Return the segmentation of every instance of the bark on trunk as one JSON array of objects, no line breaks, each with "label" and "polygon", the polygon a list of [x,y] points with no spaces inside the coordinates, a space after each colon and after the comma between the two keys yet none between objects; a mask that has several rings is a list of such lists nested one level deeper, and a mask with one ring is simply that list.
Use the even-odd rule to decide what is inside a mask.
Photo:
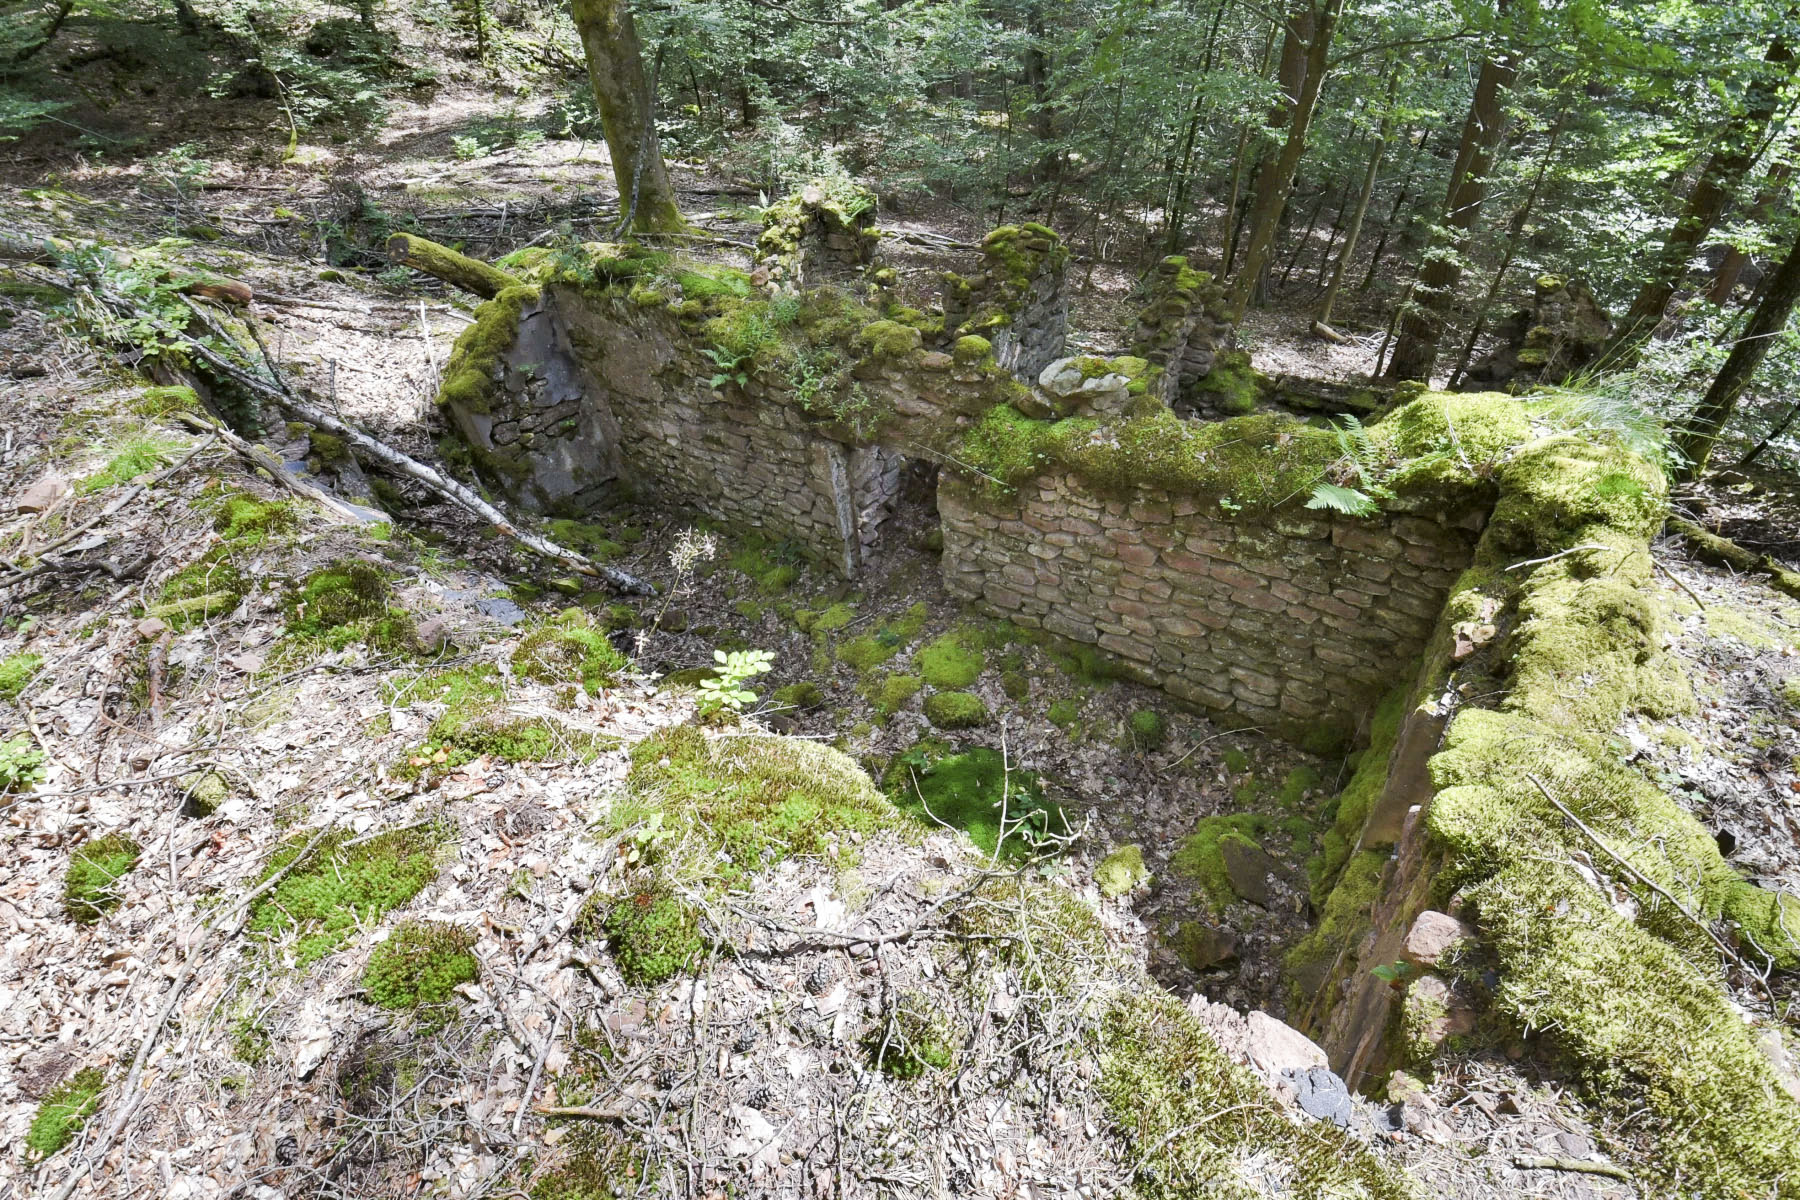
[{"label": "bark on trunk", "polygon": [[1685,461],[1676,468],[1679,480],[1694,480],[1703,473],[1718,438],[1769,350],[1785,329],[1800,294],[1800,242],[1790,250],[1705,396],[1687,419],[1676,444]]},{"label": "bark on trunk", "polygon": [[510,274],[434,242],[405,233],[395,233],[389,237],[386,247],[390,261],[422,271],[461,289],[489,300],[506,288],[520,286],[521,281]]},{"label": "bark on trunk", "polygon": [[1481,67],[1450,181],[1443,224],[1449,231],[1448,245],[1435,245],[1418,275],[1412,303],[1402,315],[1399,334],[1385,376],[1401,380],[1429,380],[1463,269],[1462,254],[1479,219],[1488,188],[1488,177],[1504,124],[1501,97],[1516,75],[1516,61],[1509,52],[1487,58]]},{"label": "bark on trunk", "polygon": [[[1735,245],[1730,247],[1716,272],[1707,296],[1708,300],[1715,305],[1722,306],[1729,300],[1751,256]],[[1766,224],[1783,192],[1793,169],[1791,164],[1783,162],[1770,165],[1764,186],[1747,214],[1749,220],[1756,225]]]},{"label": "bark on trunk", "polygon": [[[1268,264],[1280,219],[1292,186],[1326,72],[1329,49],[1344,0],[1326,0],[1317,12],[1309,5],[1302,11],[1297,9],[1289,21],[1289,38],[1303,34],[1300,83],[1287,124],[1287,136],[1271,172],[1259,180],[1255,220],[1246,243],[1244,262],[1235,281],[1231,299],[1232,310],[1240,316],[1253,295]],[[1303,30],[1299,22],[1304,15],[1307,28]],[[1284,46],[1284,74],[1287,52]]]},{"label": "bark on trunk", "polygon": [[1333,309],[1349,263],[1355,251],[1375,188],[1392,125],[1391,109],[1396,89],[1398,75],[1397,71],[1389,75],[1388,110],[1384,115],[1373,145],[1355,208],[1349,221],[1342,245],[1316,319],[1318,325],[1329,330]]},{"label": "bark on trunk", "polygon": [[1710,156],[1682,211],[1655,258],[1653,272],[1640,291],[1623,322],[1618,342],[1622,346],[1642,341],[1654,331],[1691,259],[1740,187],[1744,176],[1761,152],[1767,131],[1784,93],[1783,83],[1794,73],[1795,56],[1782,37],[1774,39],[1763,59],[1770,67],[1747,94],[1745,114],[1725,143]]},{"label": "bark on trunk", "polygon": [[629,228],[638,233],[673,233],[685,228],[660,150],[654,122],[653,98],[644,70],[641,47],[627,0],[572,0],[572,16],[583,43],[590,78],[618,186],[622,212],[629,214]]}]

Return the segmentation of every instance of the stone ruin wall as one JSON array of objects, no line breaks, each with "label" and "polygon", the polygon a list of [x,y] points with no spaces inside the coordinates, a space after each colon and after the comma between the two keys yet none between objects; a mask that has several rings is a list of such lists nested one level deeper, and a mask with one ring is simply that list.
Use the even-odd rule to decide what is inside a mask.
[{"label": "stone ruin wall", "polygon": [[[1126,497],[1103,496],[1066,471],[1039,477],[1004,500],[945,469],[937,487],[947,588],[990,613],[1107,651],[1133,677],[1224,720],[1296,736],[1345,734],[1420,654],[1454,578],[1470,561],[1482,514],[1402,514],[1362,520],[1304,512],[1226,513],[1212,501],[1143,490]],[[878,551],[883,525],[896,509],[908,460],[938,461],[929,446],[988,412],[1007,370],[993,359],[977,363],[913,339],[909,350],[869,352],[852,374],[886,418],[878,437],[805,414],[780,372],[754,374],[744,386],[711,387],[715,363],[669,309],[591,297],[573,285],[551,284],[521,314],[519,337],[507,353],[501,411],[451,414],[476,447],[511,446],[530,467],[507,481],[516,500],[541,511],[579,509],[612,480],[798,546],[849,579]],[[952,285],[946,345],[965,332],[1013,304],[1027,321],[1011,345],[1012,372],[1030,379],[1043,356],[1061,350],[1060,255],[1043,253],[1029,287],[1001,287],[984,273]],[[1170,290],[1188,291],[1161,365],[1166,384],[1193,383],[1195,341],[1209,341],[1211,290],[1174,260],[1152,292],[1151,306],[1172,317]]]},{"label": "stone ruin wall", "polygon": [[1414,669],[1455,578],[1469,565],[1483,519],[1478,511],[1448,521],[1415,514],[1365,520],[1305,512],[1227,516],[1203,500],[1142,488],[1127,497],[1104,498],[1063,472],[1027,482],[1011,500],[993,500],[984,488],[945,476],[937,492],[944,533],[943,575],[948,589],[990,613],[1108,651],[1138,680],[1236,724],[1266,727],[1303,740],[1320,733],[1340,740],[1355,732],[1356,718]]}]

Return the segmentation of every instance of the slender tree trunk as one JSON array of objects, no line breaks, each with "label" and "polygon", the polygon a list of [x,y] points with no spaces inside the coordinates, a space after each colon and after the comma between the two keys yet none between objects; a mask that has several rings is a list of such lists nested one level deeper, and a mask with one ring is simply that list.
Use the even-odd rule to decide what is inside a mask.
[{"label": "slender tree trunk", "polygon": [[[1240,316],[1259,284],[1261,275],[1269,262],[1280,218],[1290,193],[1325,76],[1331,40],[1345,0],[1325,0],[1316,13],[1309,4],[1304,11],[1310,29],[1306,31],[1301,80],[1287,124],[1287,136],[1272,171],[1258,183],[1257,215],[1246,243],[1245,260],[1234,282],[1230,304],[1235,313]],[[1290,34],[1296,30],[1296,19],[1303,15],[1297,10],[1289,24]]]},{"label": "slender tree trunk", "polygon": [[1446,324],[1463,271],[1463,252],[1479,219],[1488,188],[1488,176],[1505,121],[1500,99],[1517,74],[1516,61],[1510,51],[1486,57],[1480,70],[1447,193],[1444,222],[1449,240],[1427,251],[1425,266],[1418,272],[1413,301],[1402,316],[1399,335],[1386,371],[1386,377],[1403,380],[1430,380]]},{"label": "slender tree trunk", "polygon": [[[1716,272],[1707,294],[1707,299],[1713,304],[1721,307],[1728,302],[1751,256],[1733,244],[1729,249]],[[1769,167],[1765,183],[1747,215],[1750,221],[1756,224],[1765,224],[1785,189],[1786,182],[1793,172],[1792,163],[1778,162]]]},{"label": "slender tree trunk", "polygon": [[9,60],[15,64],[23,63],[48,46],[57,35],[73,8],[74,0],[59,0],[57,10],[42,32],[12,53]]},{"label": "slender tree trunk", "polygon": [[1734,466],[1740,470],[1751,466],[1771,444],[1789,430],[1800,416],[1800,403],[1791,406],[1785,417],[1750,451],[1743,456]]},{"label": "slender tree trunk", "polygon": [[1513,263],[1519,240],[1530,219],[1566,122],[1567,108],[1558,113],[1543,155],[1526,198],[1509,224],[1508,236],[1502,259],[1478,308],[1467,338],[1447,384],[1450,389],[1455,389],[1466,372],[1494,302]]},{"label": "slender tree trunk", "polygon": [[[1165,255],[1178,253],[1184,229],[1197,135],[1202,113],[1202,90],[1196,85],[1190,107],[1167,209],[1168,215],[1164,248]],[[1205,48],[1201,76],[1210,73],[1214,65],[1219,31],[1224,17],[1232,5],[1233,0],[1220,0],[1216,5]]]},{"label": "slender tree trunk", "polygon": [[[1247,121],[1240,124],[1232,162],[1229,198],[1222,215],[1221,243],[1223,248],[1221,258],[1223,275],[1230,275],[1239,246],[1242,222],[1247,209],[1242,205],[1248,148],[1252,130],[1251,123]],[[1266,75],[1274,45],[1275,27],[1271,24],[1258,58],[1256,77],[1260,80]]]},{"label": "slender tree trunk", "polygon": [[661,153],[654,122],[654,98],[644,72],[641,47],[627,0],[572,0],[573,19],[584,45],[590,78],[616,178],[622,212],[628,216],[630,228],[637,233],[673,233],[685,228]]},{"label": "slender tree trunk", "polygon": [[1305,251],[1324,211],[1329,202],[1329,188],[1322,185],[1318,196],[1299,239],[1283,268],[1281,280],[1281,286],[1285,289],[1290,281],[1294,268]]},{"label": "slender tree trunk", "polygon": [[1624,319],[1616,344],[1627,346],[1647,338],[1658,325],[1691,259],[1740,187],[1744,176],[1761,152],[1763,141],[1783,95],[1783,84],[1793,75],[1796,58],[1783,37],[1775,37],[1763,59],[1768,66],[1746,95],[1746,111],[1727,134],[1724,143],[1710,155],[1681,212],[1654,259],[1651,272]]},{"label": "slender tree trunk", "polygon": [[1689,482],[1704,473],[1714,445],[1766,355],[1785,329],[1800,294],[1800,241],[1788,251],[1745,330],[1739,337],[1705,396],[1686,420],[1675,445],[1685,460],[1677,467],[1677,478]]},{"label": "slender tree trunk", "polygon": [[1060,158],[1054,147],[1055,124],[1050,102],[1049,63],[1044,49],[1046,37],[1042,6],[1039,0],[1031,0],[1026,9],[1028,42],[1024,57],[1025,79],[1031,94],[1031,130],[1041,148],[1036,173],[1039,180],[1053,183],[1060,168]]},{"label": "slender tree trunk", "polygon": [[1423,130],[1411,149],[1405,170],[1388,216],[1383,223],[1367,272],[1358,287],[1357,291],[1366,291],[1372,286],[1396,221],[1410,194],[1418,163],[1431,136],[1431,130]]},{"label": "slender tree trunk", "polygon": [[[1292,173],[1282,182],[1282,161],[1307,91],[1310,48],[1317,40],[1317,16],[1312,0],[1299,0],[1287,11],[1276,77],[1280,94],[1266,121],[1272,136],[1286,130],[1289,137],[1279,142],[1271,136],[1261,148],[1252,177],[1253,196],[1248,215],[1249,234],[1243,244],[1248,256],[1260,236],[1266,243],[1254,259],[1254,276],[1241,287],[1246,305],[1261,288],[1275,233],[1292,187]],[[1327,0],[1327,4],[1341,8],[1341,0]]]},{"label": "slender tree trunk", "polygon": [[1397,87],[1398,71],[1397,66],[1390,71],[1386,107],[1369,158],[1355,208],[1345,233],[1344,240],[1316,318],[1318,324],[1329,330],[1333,309],[1344,279],[1347,267],[1356,249],[1360,234],[1375,188],[1387,141],[1392,131],[1392,109]]}]

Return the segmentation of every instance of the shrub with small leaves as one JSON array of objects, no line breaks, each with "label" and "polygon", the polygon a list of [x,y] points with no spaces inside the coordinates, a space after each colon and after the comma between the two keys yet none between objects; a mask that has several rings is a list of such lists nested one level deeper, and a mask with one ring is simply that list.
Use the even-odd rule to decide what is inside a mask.
[{"label": "shrub with small leaves", "polygon": [[105,1085],[104,1071],[88,1067],[58,1086],[45,1097],[26,1135],[26,1145],[31,1157],[38,1159],[49,1158],[65,1147],[84,1123],[97,1109],[99,1096]]},{"label": "shrub with small leaves", "polygon": [[479,962],[471,951],[475,938],[470,931],[444,922],[412,922],[400,926],[389,938],[374,949],[363,976],[363,987],[371,1002],[388,1009],[414,1009],[446,1003],[458,985],[475,980],[479,974]]},{"label": "shrub with small leaves", "polygon": [[28,738],[23,736],[0,743],[0,795],[30,787],[43,779],[45,755],[43,751],[34,746]]},{"label": "shrub with small leaves", "polygon": [[85,842],[73,855],[65,878],[64,909],[72,919],[82,923],[93,923],[118,906],[121,900],[115,883],[135,867],[142,850],[133,839],[123,834],[111,834]]},{"label": "shrub with small leaves", "polygon": [[697,709],[701,716],[714,716],[726,711],[734,713],[741,712],[745,705],[755,702],[758,694],[743,687],[747,680],[772,669],[773,653],[761,650],[731,651],[716,650],[713,656],[718,665],[715,677],[701,681]]}]

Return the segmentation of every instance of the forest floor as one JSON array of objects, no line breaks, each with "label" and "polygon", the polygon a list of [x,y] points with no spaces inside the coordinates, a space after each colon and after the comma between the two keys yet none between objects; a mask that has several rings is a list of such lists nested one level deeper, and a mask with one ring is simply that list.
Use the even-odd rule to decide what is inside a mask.
[{"label": "forest floor", "polygon": [[[770,649],[776,660],[750,724],[837,745],[880,774],[934,733],[923,715],[923,651],[954,644],[997,723],[956,736],[956,749],[997,751],[1009,772],[1034,775],[1083,836],[1037,874],[1101,921],[1107,952],[1093,979],[1139,964],[1176,994],[1285,1015],[1281,952],[1311,926],[1305,867],[1345,766],[1174,710],[1161,696],[966,612],[943,591],[922,530],[926,487],[873,574],[848,585],[760,543],[727,540],[690,575],[670,566],[691,517],[627,503],[561,532],[670,590],[622,611],[613,596],[568,589],[460,514],[401,483],[393,531],[359,529],[297,504],[295,526],[241,552],[248,585],[233,610],[186,630],[144,619],[167,582],[220,546],[225,497],[284,498],[222,447],[141,409],[142,382],[70,339],[16,286],[0,299],[8,419],[0,463],[0,545],[15,559],[128,496],[94,531],[122,578],[45,579],[5,593],[0,654],[39,656],[7,719],[49,752],[37,790],[6,798],[0,901],[0,1197],[47,1194],[88,1152],[115,1114],[103,1108],[65,1153],[38,1164],[23,1140],[45,1096],[88,1066],[123,1080],[145,1035],[162,1032],[139,1074],[148,1098],[78,1196],[571,1195],[591,1167],[665,1195],[1118,1195],[1130,1170],[1094,1101],[1082,1003],[982,954],[882,952],[876,935],[928,928],[995,864],[959,834],[881,831],[833,849],[840,862],[784,861],[723,913],[739,953],[709,958],[698,979],[632,984],[582,922],[591,897],[627,888],[630,745],[692,715],[692,677],[722,648]],[[472,89],[447,88],[429,102],[400,104],[380,137],[351,149],[306,145],[292,164],[240,167],[226,128],[204,178],[172,179],[137,161],[12,163],[0,217],[13,234],[100,237],[124,247],[184,236],[179,257],[249,283],[271,357],[350,419],[419,458],[437,462],[436,374],[469,316],[467,299],[381,264],[370,233],[402,219],[487,257],[555,236],[604,240],[613,208],[603,147],[546,137],[471,155],[466,140],[521,116]],[[1779,693],[1800,655],[1800,609],[1756,581],[1699,565],[1663,544],[1658,602],[1671,614],[1669,641],[1704,699],[1696,716],[1624,731],[1645,768],[1689,798],[1737,865],[1764,881],[1800,891],[1800,737]],[[479,975],[459,985],[455,1020],[410,1019],[369,1002],[366,935],[308,968],[282,922],[224,945],[208,940],[294,832],[336,827],[370,841],[438,820],[447,867],[404,912],[470,929]],[[1357,1133],[1439,1196],[1621,1197],[1637,1192],[1605,1177],[1515,1168],[1515,1155],[1587,1159],[1633,1149],[1631,1134],[1597,1126],[1531,1043],[1439,1066],[1429,1120],[1389,1133],[1383,1109],[1362,1109]],[[294,631],[295,583],[345,559],[375,563],[434,646],[321,648]],[[1169,860],[1201,818],[1246,810],[1269,818],[1267,895],[1214,906]],[[524,640],[568,607],[584,608],[636,661],[630,676],[591,692],[531,680],[514,667]],[[487,669],[501,681],[497,715],[545,731],[556,752],[512,762],[493,752],[436,759],[451,678]],[[863,1039],[899,998],[975,1029],[950,1072],[910,1080],[870,1068]],[[1372,357],[1372,339],[1336,348],[1306,336],[1297,304],[1249,323],[1257,363],[1293,375],[1348,379]],[[97,924],[72,920],[62,890],[71,846],[106,833],[129,833],[142,856]],[[895,256],[916,288],[967,258],[983,223],[970,213],[919,206],[882,222],[912,241]],[[685,205],[723,257],[754,239],[754,188],[678,169]],[[1074,343],[1118,350],[1134,274],[1081,263]],[[1100,894],[1093,868],[1123,845],[1141,846],[1151,881],[1118,898]],[[1230,954],[1197,964],[1183,923],[1229,934]],[[78,484],[43,510],[21,502],[52,472]],[[194,980],[163,1030],[161,983],[192,967]],[[607,1110],[602,1120],[534,1114],[546,1102]],[[212,775],[226,793],[202,816],[192,795]],[[1132,734],[1132,714],[1162,715],[1155,744]]]}]

